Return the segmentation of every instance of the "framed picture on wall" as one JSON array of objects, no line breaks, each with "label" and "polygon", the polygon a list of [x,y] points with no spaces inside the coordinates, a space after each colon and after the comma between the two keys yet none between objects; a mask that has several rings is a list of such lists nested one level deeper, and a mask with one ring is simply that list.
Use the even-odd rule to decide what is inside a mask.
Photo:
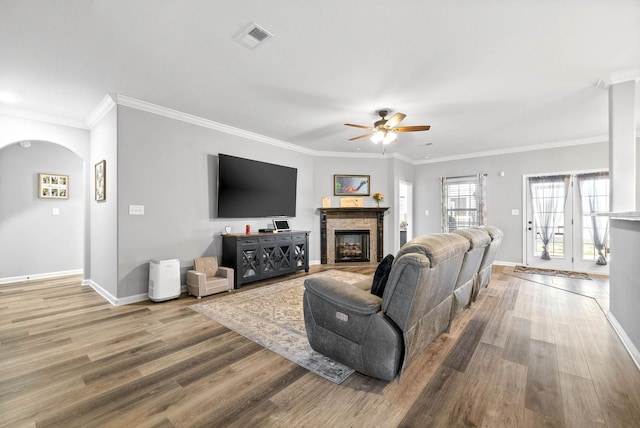
[{"label": "framed picture on wall", "polygon": [[69,176],[65,175],[42,173],[38,173],[38,179],[39,183],[38,190],[38,197],[46,199],[69,199]]},{"label": "framed picture on wall", "polygon": [[334,196],[368,196],[370,193],[370,175],[342,175],[336,174],[334,177]]},{"label": "framed picture on wall", "polygon": [[106,201],[106,160],[102,160],[95,165],[95,201]]}]

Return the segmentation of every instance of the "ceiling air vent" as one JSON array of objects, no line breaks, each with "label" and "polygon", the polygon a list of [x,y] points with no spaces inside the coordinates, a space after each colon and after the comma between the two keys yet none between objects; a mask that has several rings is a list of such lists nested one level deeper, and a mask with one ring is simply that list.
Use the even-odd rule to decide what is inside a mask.
[{"label": "ceiling air vent", "polygon": [[255,49],[257,46],[273,36],[272,34],[263,28],[258,25],[254,23],[247,28],[235,37],[235,39],[237,42],[250,49]]}]

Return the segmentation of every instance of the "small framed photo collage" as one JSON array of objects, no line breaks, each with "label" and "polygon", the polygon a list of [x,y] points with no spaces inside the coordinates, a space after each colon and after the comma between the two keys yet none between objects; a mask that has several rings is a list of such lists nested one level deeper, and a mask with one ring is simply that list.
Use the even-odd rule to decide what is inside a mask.
[{"label": "small framed photo collage", "polygon": [[48,199],[69,199],[69,175],[64,175],[43,173],[39,173],[38,176],[39,183],[38,190],[38,194],[39,198]]}]

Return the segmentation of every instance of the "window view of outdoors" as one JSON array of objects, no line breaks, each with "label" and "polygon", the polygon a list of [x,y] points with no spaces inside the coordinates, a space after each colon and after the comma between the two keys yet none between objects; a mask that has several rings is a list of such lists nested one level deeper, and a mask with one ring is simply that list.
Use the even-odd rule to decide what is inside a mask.
[{"label": "window view of outdoors", "polygon": [[446,207],[446,220],[443,225],[443,231],[448,232],[458,229],[469,228],[481,225],[480,214],[480,200],[479,196],[481,192],[478,176],[468,176],[462,177],[445,178],[443,185],[443,201]]}]

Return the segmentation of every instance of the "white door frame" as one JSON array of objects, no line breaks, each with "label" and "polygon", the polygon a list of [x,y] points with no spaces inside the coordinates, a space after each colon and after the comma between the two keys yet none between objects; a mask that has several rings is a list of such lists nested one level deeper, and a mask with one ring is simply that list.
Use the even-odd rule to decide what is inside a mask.
[{"label": "white door frame", "polygon": [[[407,241],[409,241],[413,236],[413,183],[408,182],[403,180],[399,180],[399,196],[402,196],[402,190],[403,186],[406,190],[406,206],[407,210],[406,214],[407,218]],[[402,214],[399,209],[399,211],[398,220]],[[399,222],[398,224],[398,231],[399,229]]]}]

